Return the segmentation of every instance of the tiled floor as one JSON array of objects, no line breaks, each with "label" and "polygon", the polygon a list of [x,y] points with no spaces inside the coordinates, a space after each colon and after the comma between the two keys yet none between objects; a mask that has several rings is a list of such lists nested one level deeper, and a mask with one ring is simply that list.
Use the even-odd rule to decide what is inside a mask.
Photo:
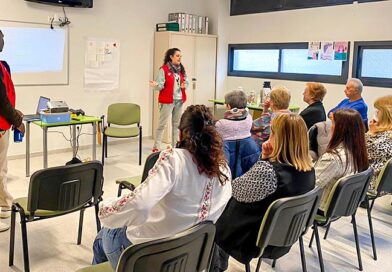
[{"label": "tiled floor", "polygon": [[[78,246],[76,244],[78,221],[78,213],[51,219],[39,221],[27,224],[31,271],[41,271],[45,272],[60,271],[72,271],[90,264],[92,257],[91,248],[96,232],[93,208],[85,212],[85,221],[83,234],[82,245]],[[378,262],[372,259],[368,224],[365,210],[359,209],[357,216],[358,226],[364,271],[392,271],[392,215],[391,196],[386,196],[376,202],[373,212],[373,218],[378,254]],[[328,240],[321,240],[326,271],[357,271],[357,260],[351,223],[349,219],[341,219],[332,225]],[[126,143],[109,145],[109,157],[105,162],[105,172],[104,198],[116,195],[117,189],[114,180],[119,177],[132,176],[141,174],[142,167],[138,165],[138,142]],[[15,255],[14,267],[8,267],[9,231],[0,233],[0,271],[23,271],[22,246],[20,236],[20,226],[18,222],[16,228]],[[25,163],[24,159],[9,160],[9,191],[16,197],[26,196],[28,188],[29,179],[25,177]],[[270,261],[263,262],[261,271],[301,271],[301,265],[298,244],[295,244],[290,253],[279,260],[274,270],[270,265]],[[316,247],[311,248],[305,247],[308,271],[319,271]],[[61,165],[72,158],[71,152],[49,155],[49,166]],[[31,163],[32,172],[42,168],[42,157],[34,157]],[[244,266],[231,259],[229,271],[234,272],[244,271]],[[152,140],[144,139],[143,159],[151,151]],[[82,158],[90,157],[91,151],[87,149],[79,152]],[[310,239],[310,231],[305,237],[305,245]],[[252,263],[252,268],[255,269],[256,259]],[[101,150],[98,148],[97,153],[99,158]],[[324,230],[320,229],[322,235]]]}]

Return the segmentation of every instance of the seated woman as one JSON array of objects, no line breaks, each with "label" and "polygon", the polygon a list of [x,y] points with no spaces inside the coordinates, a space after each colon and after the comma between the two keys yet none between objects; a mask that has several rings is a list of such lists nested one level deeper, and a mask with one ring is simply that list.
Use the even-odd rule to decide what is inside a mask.
[{"label": "seated woman", "polygon": [[224,115],[224,119],[217,121],[215,125],[219,133],[221,134],[224,141],[224,145],[225,155],[228,161],[232,176],[233,179],[240,176],[251,168],[258,159],[260,155],[260,149],[255,142],[250,136],[251,136],[250,130],[252,126],[252,118],[247,109],[247,98],[244,92],[239,90],[235,90],[225,95],[225,103],[227,110]]},{"label": "seated woman", "polygon": [[[253,121],[251,132],[252,136],[260,148],[262,146],[263,142],[267,141],[270,135],[270,128],[271,120],[280,113],[291,113],[288,109],[290,102],[291,96],[289,91],[286,87],[282,86],[278,86],[273,88],[270,95],[270,99],[264,102],[264,106],[263,113],[260,118]],[[271,109],[272,113],[269,112],[269,108]]]},{"label": "seated woman", "polygon": [[[232,181],[233,195],[223,213],[216,224],[216,243],[219,247],[214,253],[213,271],[223,271],[227,269],[228,254],[246,265],[260,251],[256,246],[256,240],[263,217],[270,204],[277,199],[285,197],[303,194],[313,189],[315,185],[315,175],[308,152],[308,142],[306,124],[298,114],[289,114],[280,114],[272,120],[270,140],[263,144],[262,157],[246,174]],[[278,258],[288,252],[289,248],[266,247],[263,257]]]},{"label": "seated woman", "polygon": [[225,95],[225,103],[227,110],[224,114],[224,119],[217,121],[215,125],[217,130],[221,135],[224,140],[232,140],[243,139],[251,136],[250,131],[252,124],[252,117],[249,113],[247,106],[247,98],[244,92],[239,90],[234,90]]},{"label": "seated woman", "polygon": [[364,171],[368,168],[368,156],[365,143],[365,127],[358,111],[351,109],[340,109],[333,113],[331,117],[332,121],[331,131],[332,135],[331,139],[328,145],[327,151],[319,158],[315,165],[316,177],[316,185],[319,187],[324,188],[320,204],[320,210],[324,211],[329,194],[337,180],[347,175]]},{"label": "seated woman", "polygon": [[392,158],[392,95],[381,97],[374,102],[375,112],[373,120],[370,121],[369,126],[369,130],[365,136],[369,158],[370,167],[372,167],[374,171],[374,174],[369,187],[369,191],[374,192],[377,178],[381,170],[387,161]]},{"label": "seated woman", "polygon": [[100,207],[99,216],[104,227],[98,234],[93,245],[94,254],[93,265],[109,260],[114,270],[115,269],[122,251],[129,246],[161,238],[172,236],[202,221],[209,220],[214,222],[218,219],[231,196],[231,176],[223,152],[223,143],[213,124],[213,116],[205,105],[193,105],[188,107],[181,117],[179,128],[180,132],[180,140],[177,144],[177,148],[162,151],[156,165],[151,169],[146,181],[127,195],[117,198],[105,200]]},{"label": "seated woman", "polygon": [[327,91],[323,84],[314,82],[306,83],[306,87],[303,94],[303,99],[309,106],[303,110],[300,114],[304,120],[308,129],[308,130],[315,124],[319,122],[326,121],[326,115],[324,107],[322,102],[325,95]]}]

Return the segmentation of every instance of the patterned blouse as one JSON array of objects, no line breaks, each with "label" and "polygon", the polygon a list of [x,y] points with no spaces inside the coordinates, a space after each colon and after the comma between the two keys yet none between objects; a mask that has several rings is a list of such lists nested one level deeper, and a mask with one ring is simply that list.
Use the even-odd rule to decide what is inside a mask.
[{"label": "patterned blouse", "polygon": [[370,167],[373,167],[374,173],[370,186],[368,190],[374,192],[377,178],[382,168],[388,160],[392,158],[392,130],[386,131],[375,134],[366,133],[365,137],[368,153]]},{"label": "patterned blouse", "polygon": [[232,190],[233,196],[237,201],[245,203],[249,203],[256,202],[262,200],[272,194],[277,190],[277,177],[272,165],[269,161],[258,160],[254,165],[248,172],[232,181]]}]

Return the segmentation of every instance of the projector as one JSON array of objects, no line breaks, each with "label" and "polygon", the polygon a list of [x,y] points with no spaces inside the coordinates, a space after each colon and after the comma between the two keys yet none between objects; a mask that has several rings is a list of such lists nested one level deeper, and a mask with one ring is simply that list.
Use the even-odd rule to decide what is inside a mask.
[{"label": "projector", "polygon": [[69,110],[69,108],[67,104],[63,101],[50,101],[46,104],[48,105],[49,113],[61,113],[68,112]]}]

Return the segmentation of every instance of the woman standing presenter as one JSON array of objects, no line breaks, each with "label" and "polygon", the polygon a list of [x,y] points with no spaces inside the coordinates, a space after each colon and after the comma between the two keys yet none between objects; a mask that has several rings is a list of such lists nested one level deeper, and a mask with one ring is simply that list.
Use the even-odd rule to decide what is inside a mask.
[{"label": "woman standing presenter", "polygon": [[178,127],[182,111],[182,107],[186,100],[186,90],[188,83],[184,66],[181,63],[181,51],[177,48],[172,48],[166,51],[162,67],[160,69],[157,77],[155,81],[150,81],[150,86],[159,91],[159,96],[158,98],[160,114],[158,128],[157,128],[155,140],[152,151],[155,152],[160,150],[163,132],[166,126],[170,113],[172,118],[172,147],[174,147],[179,137]]}]

